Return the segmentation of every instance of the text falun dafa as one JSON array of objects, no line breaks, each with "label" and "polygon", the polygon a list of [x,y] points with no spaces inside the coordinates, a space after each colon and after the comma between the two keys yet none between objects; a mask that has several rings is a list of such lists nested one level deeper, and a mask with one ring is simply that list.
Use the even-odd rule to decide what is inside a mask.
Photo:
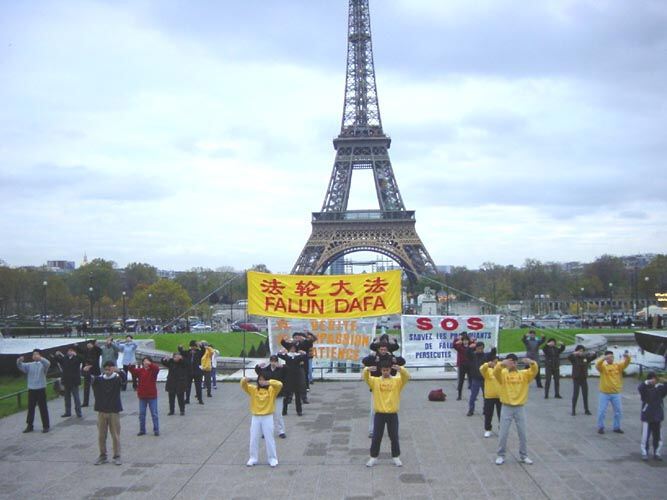
[{"label": "text falun dafa", "polygon": [[401,270],[354,275],[282,275],[253,272],[247,273],[248,289],[248,313],[261,316],[293,318],[354,318],[378,316],[401,313]]}]

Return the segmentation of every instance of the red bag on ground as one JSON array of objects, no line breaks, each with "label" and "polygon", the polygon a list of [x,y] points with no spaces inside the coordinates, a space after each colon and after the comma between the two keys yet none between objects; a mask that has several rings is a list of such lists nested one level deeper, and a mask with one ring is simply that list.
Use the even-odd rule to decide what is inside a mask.
[{"label": "red bag on ground", "polygon": [[434,389],[429,392],[428,396],[428,400],[431,401],[445,401],[446,399],[446,395],[443,391],[442,389]]}]

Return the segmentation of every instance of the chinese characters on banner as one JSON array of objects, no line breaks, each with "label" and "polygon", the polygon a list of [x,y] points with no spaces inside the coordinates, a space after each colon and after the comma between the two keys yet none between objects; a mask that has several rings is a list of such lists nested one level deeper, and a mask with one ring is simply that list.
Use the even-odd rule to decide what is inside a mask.
[{"label": "chinese characters on banner", "polygon": [[499,315],[483,315],[479,316],[401,316],[402,354],[408,366],[456,364],[456,352],[453,346],[454,339],[465,331],[471,339],[477,339],[485,343],[485,351],[497,346],[497,341],[499,326]]},{"label": "chinese characters on banner", "polygon": [[270,318],[268,322],[269,341],[272,355],[276,353],[282,348],[281,340],[291,338],[293,333],[310,331],[319,339],[314,345],[313,356],[314,366],[329,366],[331,362],[348,364],[351,366],[360,364],[361,360],[370,353],[369,346],[374,336],[376,325],[375,319],[328,320],[306,319],[282,319]]},{"label": "chinese characters on banner", "polygon": [[248,314],[271,317],[333,319],[371,317],[401,313],[401,270],[355,275],[279,275],[248,271]]}]

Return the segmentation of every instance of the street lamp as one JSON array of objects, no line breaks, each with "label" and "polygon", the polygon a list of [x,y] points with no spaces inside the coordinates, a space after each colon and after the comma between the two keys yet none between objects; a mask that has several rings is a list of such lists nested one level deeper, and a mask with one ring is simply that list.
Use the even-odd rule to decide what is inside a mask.
[{"label": "street lamp", "polygon": [[125,328],[127,318],[126,303],[126,295],[127,295],[126,291],[122,291],[122,307],[123,305],[122,316],[123,322],[122,327],[124,333],[125,331],[126,326]]},{"label": "street lamp", "polygon": [[45,279],[42,284],[43,286],[43,331],[45,337],[47,334],[47,287],[48,283]]},{"label": "street lamp", "polygon": [[94,289],[91,285],[88,289],[89,293],[90,311],[89,318],[90,316],[90,324],[91,332],[92,334],[94,318],[93,313],[93,293]]},{"label": "street lamp", "polygon": [[610,294],[609,307],[610,323],[612,322],[613,312],[613,304],[612,306],[613,300],[613,284],[614,283],[610,282],[608,283],[609,289],[609,296]]},{"label": "street lamp", "polygon": [[646,298],[646,302],[645,319],[647,328],[650,328],[649,317],[649,278],[647,275],[644,279],[645,283]]},{"label": "street lamp", "polygon": [[581,318],[583,322],[583,317],[585,313],[584,304],[584,300],[583,296],[585,288],[584,287],[580,287],[580,293],[581,313]]},{"label": "street lamp", "polygon": [[149,304],[149,308],[148,315],[149,313],[149,318],[152,317],[152,297],[153,297],[152,293],[150,293],[148,294]]}]

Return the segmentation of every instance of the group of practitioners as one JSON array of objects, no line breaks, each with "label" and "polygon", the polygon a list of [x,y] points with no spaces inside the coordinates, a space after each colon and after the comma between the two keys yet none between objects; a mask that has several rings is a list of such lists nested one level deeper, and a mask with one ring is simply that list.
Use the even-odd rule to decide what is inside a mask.
[{"label": "group of practitioners", "polygon": [[[552,339],[541,338],[532,330],[522,339],[527,351],[521,368],[516,354],[509,354],[500,360],[494,348],[486,353],[484,343],[463,333],[454,342],[458,364],[457,399],[461,400],[466,376],[470,393],[467,416],[473,416],[479,392],[483,393],[484,439],[493,436],[492,420],[495,412],[499,421],[496,465],[503,465],[507,452],[507,442],[512,422],[516,425],[519,441],[519,462],[533,464],[528,455],[526,432],[526,409],[530,383],[535,379],[547,399],[553,379],[554,397],[560,399],[560,357],[565,347]],[[127,390],[129,373],[139,401],[139,436],[146,435],[146,412],[150,411],[155,437],[160,435],[157,405],[157,377],[161,367],[146,355],[136,364],[136,344],[129,334],[123,342],[114,342],[110,336],[101,347],[91,340],[83,349],[73,345],[53,357],[60,367],[65,403],[63,418],[72,416],[72,399],[76,416],[82,418],[82,408],[89,406],[91,386],[95,400],[94,408],[98,415],[99,465],[108,462],[107,435],[111,434],[113,463],[121,465],[120,432],[121,392]],[[240,387],[248,394],[251,417],[248,467],[259,463],[259,442],[264,438],[268,463],[272,468],[278,465],[274,433],[284,440],[287,436],[284,418],[291,403],[295,403],[296,416],[302,416],[312,381],[313,350],[317,337],[309,332],[298,332],[283,340],[279,352],[271,356],[269,363],[255,366],[256,383],[243,376]],[[371,441],[368,467],[376,466],[385,427],[390,438],[392,463],[401,467],[398,417],[401,393],[410,378],[403,358],[395,353],[400,347],[396,340],[385,334],[373,340],[370,346],[371,354],[363,359],[362,377],[371,391],[369,434]],[[597,424],[598,433],[604,434],[608,405],[613,407],[612,431],[621,434],[623,374],[631,360],[627,351],[621,361],[615,361],[613,352],[607,351],[599,358],[580,344],[568,358],[572,366],[573,391],[571,414],[575,416],[580,392],[585,415],[591,415],[588,402],[588,372],[592,363],[600,373]],[[169,416],[175,415],[177,401],[181,417],[185,415],[185,405],[189,404],[193,383],[198,404],[204,405],[203,390],[209,398],[217,387],[215,368],[219,352],[207,343],[192,340],[187,350],[179,345],[178,352],[160,361],[168,370],[165,388],[169,398]],[[663,402],[667,388],[651,371],[638,388],[642,400],[641,417],[642,424],[641,455],[645,461],[652,455],[655,460],[662,460],[661,422],[664,418]],[[17,359],[17,369],[27,374],[28,392],[27,426],[23,432],[32,432],[36,407],[40,412],[43,433],[49,432],[50,424],[46,398],[46,376],[52,362],[35,349],[29,360],[27,355]],[[545,384],[540,383],[539,348],[544,352]],[[80,405],[79,390],[83,374],[84,400]],[[122,352],[122,370],[118,366],[118,356]]]},{"label": "group of practitioners", "polygon": [[[146,416],[149,411],[151,416],[153,436],[160,436],[157,379],[161,367],[149,356],[145,356],[137,363],[137,344],[131,335],[127,335],[124,341],[116,341],[109,336],[101,346],[94,339],[82,347],[75,345],[68,346],[64,353],[58,350],[50,361],[36,348],[28,361],[28,355],[17,358],[17,368],[28,376],[28,402],[27,425],[23,432],[28,433],[34,430],[35,408],[39,408],[43,434],[50,431],[50,423],[46,395],[47,375],[53,360],[58,364],[65,409],[62,418],[72,417],[72,399],[77,418],[83,418],[82,408],[89,407],[91,387],[94,399],[94,409],[97,413],[99,455],[94,464],[98,465],[108,463],[107,436],[111,435],[113,464],[122,465],[120,450],[120,414],[123,410],[121,392],[127,390],[130,374],[132,387],[136,392],[139,405],[139,436],[146,435]],[[207,396],[212,397],[211,389],[217,389],[215,366],[220,352],[204,341],[200,342],[192,340],[187,351],[180,345],[178,352],[160,361],[168,370],[165,389],[169,397],[169,416],[175,415],[175,403],[178,399],[180,415],[185,415],[185,405],[189,403],[191,389],[194,382],[198,403],[203,404],[203,387],[207,392]],[[83,405],[80,401],[79,389],[83,380]]]}]

